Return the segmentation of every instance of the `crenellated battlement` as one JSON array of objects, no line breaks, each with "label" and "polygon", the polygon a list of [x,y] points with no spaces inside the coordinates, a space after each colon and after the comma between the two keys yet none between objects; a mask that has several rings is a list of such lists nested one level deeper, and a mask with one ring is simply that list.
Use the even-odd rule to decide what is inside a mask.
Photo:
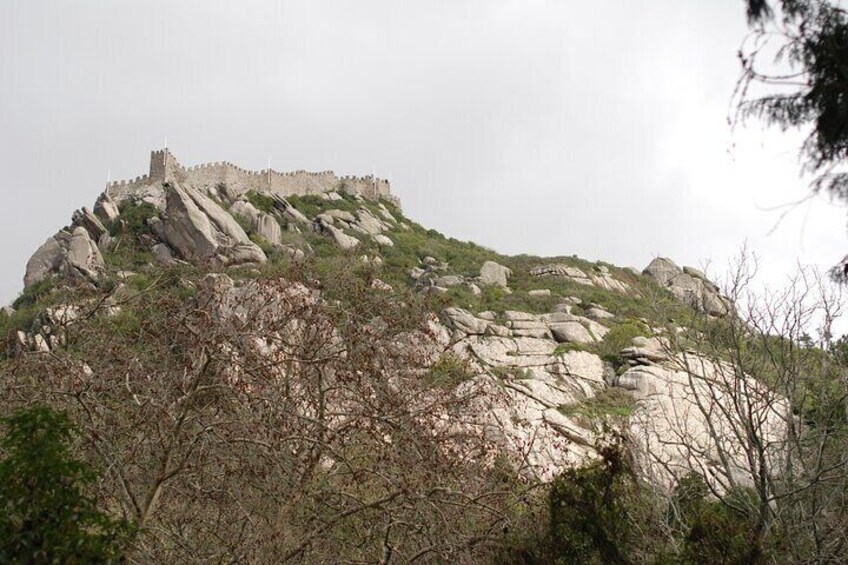
[{"label": "crenellated battlement", "polygon": [[142,184],[148,184],[150,181],[150,176],[147,174],[136,177],[132,179],[126,179],[117,181],[113,181],[109,182],[106,186],[107,190],[111,188],[115,188],[125,186],[137,185]]},{"label": "crenellated battlement", "polygon": [[164,182],[184,183],[205,191],[216,191],[220,185],[225,185],[233,194],[241,194],[253,190],[276,193],[282,196],[320,194],[335,191],[342,191],[372,199],[386,198],[399,205],[399,200],[391,194],[390,181],[372,176],[338,176],[331,170],[312,172],[302,170],[282,172],[271,169],[249,170],[226,161],[219,161],[184,167],[169,150],[165,149],[151,151],[149,173],[130,180],[113,181],[107,184],[106,190],[109,195],[119,200],[128,195],[137,191],[151,188]]}]

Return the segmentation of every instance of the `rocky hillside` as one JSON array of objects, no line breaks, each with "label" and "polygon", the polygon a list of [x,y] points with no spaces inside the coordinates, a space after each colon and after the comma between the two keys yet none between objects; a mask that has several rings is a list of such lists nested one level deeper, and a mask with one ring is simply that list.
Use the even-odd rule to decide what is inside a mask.
[{"label": "rocky hillside", "polygon": [[[110,507],[149,529],[139,559],[224,558],[265,562],[273,556],[321,563],[331,542],[350,560],[369,560],[389,547],[405,560],[422,551],[434,558],[477,563],[486,544],[474,545],[523,512],[515,493],[598,459],[598,446],[614,431],[626,434],[644,478],[669,487],[694,470],[719,491],[742,480],[749,455],[733,438],[734,414],[704,407],[722,402],[710,384],[726,376],[722,361],[693,348],[692,332],[734,316],[733,305],[702,272],[658,257],[641,272],[569,257],[511,257],[428,230],[405,217],[392,201],[375,201],[342,192],[289,197],[253,191],[240,195],[168,183],[117,203],[104,194],[40,247],[27,264],[22,295],[0,315],[0,330],[7,337],[3,364],[4,410],[38,401],[71,410],[84,431],[79,447],[106,477],[100,487]],[[769,401],[763,411],[766,437],[779,441],[788,415],[785,405]],[[504,492],[504,480],[517,498],[482,504],[493,492]],[[763,391],[759,382],[747,376],[745,391]],[[285,534],[272,533],[274,520],[287,524]],[[392,510],[375,518],[372,508]]]}]

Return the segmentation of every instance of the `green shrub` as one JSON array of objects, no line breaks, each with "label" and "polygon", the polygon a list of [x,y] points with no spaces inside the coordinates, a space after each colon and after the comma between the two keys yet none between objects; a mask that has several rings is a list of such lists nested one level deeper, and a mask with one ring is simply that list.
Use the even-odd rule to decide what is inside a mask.
[{"label": "green shrub", "polygon": [[117,336],[129,339],[133,339],[137,337],[142,327],[142,320],[134,309],[126,308],[122,308],[119,312],[104,319],[103,324],[106,330],[113,336]]},{"label": "green shrub", "polygon": [[129,234],[135,237],[150,233],[148,220],[158,215],[157,208],[148,202],[129,199],[120,203],[119,208],[120,216],[108,226],[110,234],[115,237],[125,234]]},{"label": "green shrub", "polygon": [[247,192],[246,196],[249,202],[256,208],[264,213],[273,214],[276,210],[275,202],[273,198],[264,194],[261,194],[254,190],[252,190]]},{"label": "green shrub", "polygon": [[84,463],[73,458],[68,447],[73,430],[65,414],[54,412],[46,408],[37,407],[22,411],[4,420],[6,434],[0,443],[6,455],[0,463],[0,562],[9,563],[117,563],[122,561],[121,543],[127,540],[131,529],[126,522],[114,520],[97,508],[96,501],[85,494],[86,488],[97,479]]},{"label": "green shrub", "polygon": [[0,314],[0,339],[8,337],[11,332],[19,330],[27,332],[32,330],[44,308],[33,305],[23,307],[17,310],[10,316],[4,314]]},{"label": "green shrub", "polygon": [[[303,232],[300,236],[307,244],[317,258],[330,258],[342,255],[346,252],[339,248],[337,244],[328,237],[312,232]],[[354,252],[362,251],[355,248]]]},{"label": "green shrub", "polygon": [[298,195],[287,197],[288,202],[310,219],[327,210],[336,209],[354,213],[359,207],[358,203],[351,197],[345,197],[341,200],[333,201],[329,201],[317,195],[307,195],[299,196]]},{"label": "green shrub", "polygon": [[4,311],[0,311],[0,338],[6,335],[11,328],[11,316]]},{"label": "green shrub", "polygon": [[154,262],[154,258],[150,250],[152,244],[156,242],[156,237],[152,232],[148,221],[159,214],[153,205],[142,201],[126,200],[120,204],[120,215],[109,227],[110,234],[116,239],[115,246],[112,251],[103,253],[104,262],[109,267],[120,270],[136,270]]},{"label": "green shrub", "polygon": [[451,352],[446,352],[430,367],[424,378],[425,383],[430,386],[448,389],[452,389],[460,384],[473,378],[474,374],[469,364],[466,360]]},{"label": "green shrub", "polygon": [[251,241],[257,245],[264,252],[266,256],[270,257],[278,253],[278,249],[264,238],[256,234],[251,234],[249,237]]},{"label": "green shrub", "polygon": [[[26,288],[13,304],[15,312],[10,315],[0,312],[0,343],[11,338],[10,333],[18,330],[28,332],[33,330],[36,325],[40,315],[46,307],[61,300],[66,293],[55,286],[56,278],[49,278],[33,284]],[[6,353],[0,346],[0,356]]]},{"label": "green shrub", "polygon": [[53,291],[55,283],[53,278],[49,277],[45,279],[32,284],[26,288],[21,294],[13,303],[13,308],[18,309],[37,304],[43,298]]},{"label": "green shrub", "polygon": [[529,369],[518,367],[499,366],[490,368],[490,372],[501,380],[524,380],[533,378],[533,373]]},{"label": "green shrub", "polygon": [[587,425],[597,425],[608,420],[618,420],[625,419],[631,416],[636,407],[636,402],[632,395],[623,389],[616,387],[607,387],[597,392],[595,396],[580,402],[559,407],[560,412],[567,416],[577,418]]},{"label": "green shrub", "polygon": [[130,242],[123,241],[114,251],[103,253],[104,262],[108,268],[115,270],[126,271],[135,271],[149,266],[155,264],[155,258],[149,250],[135,246]]},{"label": "green shrub", "polygon": [[622,440],[614,438],[610,444],[601,447],[599,461],[581,467],[566,470],[552,483],[549,498],[549,508],[550,516],[548,546],[545,550],[551,563],[562,564],[620,564],[629,562],[628,548],[631,543],[632,529],[629,506],[635,499],[636,483],[630,460]]},{"label": "green shrub", "polygon": [[553,355],[559,356],[573,351],[586,351],[593,352],[593,348],[579,343],[563,342],[565,343],[559,343],[553,351]]},{"label": "green shrub", "polygon": [[704,479],[696,473],[690,473],[679,481],[672,495],[671,503],[675,511],[670,513],[671,523],[683,538],[682,562],[694,564],[707,563],[720,563],[730,565],[743,565],[770,562],[767,558],[767,550],[757,534],[752,514],[745,511],[756,508],[756,496],[751,488],[738,487],[726,493],[721,500],[712,498]]},{"label": "green shrub", "polygon": [[647,337],[651,337],[651,330],[644,322],[634,319],[629,319],[613,326],[598,346],[598,352],[604,361],[609,362],[616,370],[625,364],[625,360],[620,354],[621,350],[631,345],[633,338],[640,336]]},{"label": "green shrub", "polygon": [[252,230],[252,226],[250,220],[240,214],[234,212],[230,212],[230,213],[234,219],[239,225],[246,234],[251,234]]}]

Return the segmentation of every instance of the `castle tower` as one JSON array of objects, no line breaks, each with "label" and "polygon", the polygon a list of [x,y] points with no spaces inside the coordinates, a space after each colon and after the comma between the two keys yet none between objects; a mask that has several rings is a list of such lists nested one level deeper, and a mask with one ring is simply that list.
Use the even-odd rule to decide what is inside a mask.
[{"label": "castle tower", "polygon": [[178,161],[170,152],[167,148],[160,150],[151,152],[149,177],[152,182],[161,182],[179,180],[177,174],[181,172],[182,168]]}]

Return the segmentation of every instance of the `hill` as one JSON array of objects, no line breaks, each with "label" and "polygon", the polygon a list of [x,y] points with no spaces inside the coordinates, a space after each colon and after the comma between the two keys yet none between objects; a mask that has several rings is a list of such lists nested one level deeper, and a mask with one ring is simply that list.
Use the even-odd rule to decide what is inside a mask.
[{"label": "hill", "polygon": [[[476,244],[448,238],[405,217],[387,182],[330,174],[248,172],[229,164],[185,169],[166,151],[152,153],[150,175],[108,186],[93,208],[74,212],[71,225],[50,238],[28,261],[23,294],[0,317],[6,348],[0,371],[4,414],[35,403],[67,411],[81,431],[74,447],[102,476],[95,493],[109,511],[139,526],[141,534],[130,552],[137,561],[359,562],[424,561],[477,562],[503,558],[518,527],[543,538],[546,484],[609,460],[608,446],[624,436],[637,480],[668,493],[694,473],[719,497],[738,487],[753,488],[761,476],[751,457],[776,458],[797,414],[791,392],[734,361],[731,335],[739,320],[733,302],[699,271],[658,258],[642,272],[570,257],[504,256]],[[753,454],[749,435],[761,444]]]}]

